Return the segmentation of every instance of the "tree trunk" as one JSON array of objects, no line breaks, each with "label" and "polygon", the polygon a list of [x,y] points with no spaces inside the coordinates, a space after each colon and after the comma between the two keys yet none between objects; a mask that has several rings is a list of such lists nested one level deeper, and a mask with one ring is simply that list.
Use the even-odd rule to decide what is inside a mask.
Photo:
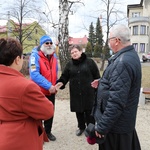
[{"label": "tree trunk", "polygon": [[103,71],[104,70],[105,60],[105,55],[103,54],[102,58],[102,62],[100,67],[100,71]]},{"label": "tree trunk", "polygon": [[64,68],[69,60],[70,60],[70,55],[68,51],[69,44],[68,41],[69,36],[68,29],[69,21],[68,17],[69,11],[70,9],[69,4],[67,0],[59,0],[59,33],[58,37],[59,45],[59,53],[60,65],[62,72],[64,69]]}]

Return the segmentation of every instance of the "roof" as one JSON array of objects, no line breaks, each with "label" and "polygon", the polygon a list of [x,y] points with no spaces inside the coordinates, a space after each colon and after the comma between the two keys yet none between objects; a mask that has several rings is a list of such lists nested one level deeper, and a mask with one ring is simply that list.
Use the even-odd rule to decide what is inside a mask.
[{"label": "roof", "polygon": [[[3,25],[5,26],[0,26],[0,33],[1,33],[7,32],[7,25]],[[15,31],[19,30],[19,23],[17,23],[11,20],[15,26],[15,30],[14,28]],[[33,23],[22,23],[22,27],[26,27],[32,24]]]},{"label": "roof", "polygon": [[86,45],[88,42],[88,37],[87,39],[86,35],[82,38],[77,38],[69,37],[69,42],[70,46],[72,44],[82,45],[81,44],[85,45],[84,44]]},{"label": "roof", "polygon": [[0,33],[3,33],[7,31],[7,26],[0,26]]}]

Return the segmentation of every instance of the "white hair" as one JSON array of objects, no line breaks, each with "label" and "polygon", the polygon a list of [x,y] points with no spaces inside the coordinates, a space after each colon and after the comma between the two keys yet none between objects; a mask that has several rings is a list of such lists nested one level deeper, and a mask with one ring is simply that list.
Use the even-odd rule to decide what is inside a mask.
[{"label": "white hair", "polygon": [[126,26],[122,24],[118,25],[114,25],[111,29],[110,31],[113,37],[115,37],[119,38],[122,42],[124,44],[128,43],[129,41],[130,43],[130,29]]},{"label": "white hair", "polygon": [[40,48],[42,52],[46,55],[50,55],[54,53],[55,49],[55,47],[53,45],[49,46],[46,47],[46,45],[45,47],[43,43],[41,47],[42,48]]}]

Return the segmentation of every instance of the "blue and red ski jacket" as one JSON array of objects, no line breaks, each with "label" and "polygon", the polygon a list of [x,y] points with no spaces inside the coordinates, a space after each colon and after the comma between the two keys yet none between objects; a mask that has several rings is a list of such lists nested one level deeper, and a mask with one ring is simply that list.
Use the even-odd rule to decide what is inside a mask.
[{"label": "blue and red ski jacket", "polygon": [[50,94],[49,90],[51,86],[56,84],[58,69],[58,63],[56,54],[54,52],[51,56],[50,54],[50,59],[48,59],[40,49],[38,52],[37,48],[34,48],[32,51],[29,62],[29,69],[31,81],[32,79],[41,89],[44,95],[50,95]]}]

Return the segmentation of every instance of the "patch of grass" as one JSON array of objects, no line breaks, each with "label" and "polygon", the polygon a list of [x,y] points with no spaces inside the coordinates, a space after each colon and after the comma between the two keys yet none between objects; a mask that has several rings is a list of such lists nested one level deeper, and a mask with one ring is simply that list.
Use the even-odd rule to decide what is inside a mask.
[{"label": "patch of grass", "polygon": [[[150,88],[150,66],[142,66],[142,80],[141,87],[146,87]],[[100,71],[100,75],[102,76],[103,72],[104,71]]]},{"label": "patch of grass", "polygon": [[142,85],[140,86],[145,87],[149,87],[150,89],[150,66],[143,66],[142,69]]}]

